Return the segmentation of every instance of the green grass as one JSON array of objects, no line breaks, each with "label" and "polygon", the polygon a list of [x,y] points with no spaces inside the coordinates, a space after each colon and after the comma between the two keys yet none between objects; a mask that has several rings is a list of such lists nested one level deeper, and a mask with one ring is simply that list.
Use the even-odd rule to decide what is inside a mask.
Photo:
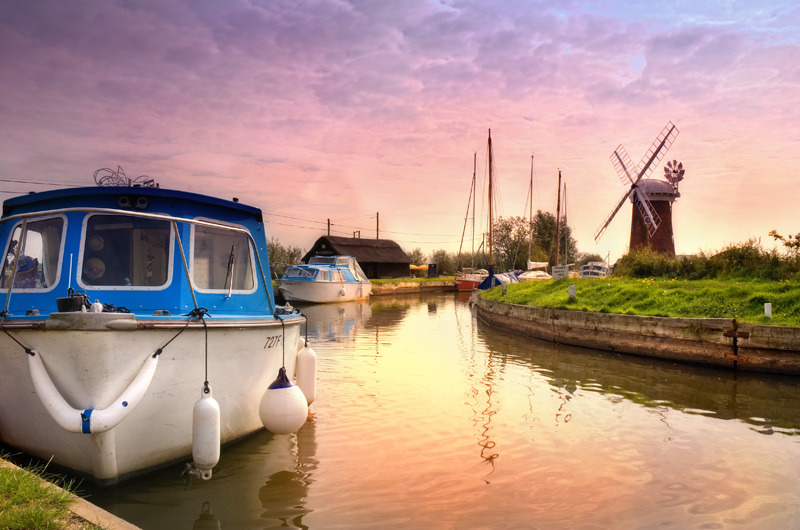
[{"label": "green grass", "polygon": [[74,502],[74,496],[68,490],[72,487],[71,483],[61,484],[62,489],[55,487],[47,481],[44,468],[30,471],[18,468],[0,467],[0,530],[28,530],[95,529],[99,527],[83,522],[76,522],[68,507]]},{"label": "green grass", "polygon": [[[773,281],[757,279],[745,279],[681,280],[675,279],[610,277],[602,279],[580,279],[532,281],[509,285],[505,296],[500,288],[496,288],[481,295],[488,299],[518,304],[570,310],[669,317],[710,318],[735,318],[742,322],[788,326],[800,326],[800,281]],[[573,302],[569,300],[567,287],[571,284],[576,285],[577,296]],[[773,316],[770,320],[764,316],[764,305],[767,301],[771,303]]]}]

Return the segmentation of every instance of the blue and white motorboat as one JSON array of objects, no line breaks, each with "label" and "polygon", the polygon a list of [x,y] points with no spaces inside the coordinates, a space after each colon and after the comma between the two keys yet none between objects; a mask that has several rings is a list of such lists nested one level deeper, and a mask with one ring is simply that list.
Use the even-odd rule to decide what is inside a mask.
[{"label": "blue and white motorboat", "polygon": [[605,261],[591,261],[579,267],[579,274],[581,278],[603,278],[607,277],[609,273],[609,269]]},{"label": "blue and white motorboat", "polygon": [[308,264],[295,266],[287,268],[282,276],[277,282],[280,293],[286,301],[319,303],[353,301],[368,298],[371,292],[372,284],[366,276],[355,258],[351,256],[314,256],[309,259]]},{"label": "blue and white motorboat", "polygon": [[[0,224],[0,242],[5,248],[0,283],[2,309],[0,328],[0,441],[110,486],[165,465],[193,458],[186,471],[208,479],[219,455],[219,447],[266,427],[282,435],[285,426],[275,427],[274,419],[293,414],[296,429],[306,420],[315,389],[315,358],[302,333],[305,317],[297,311],[274,303],[264,226],[260,209],[236,202],[154,186],[65,188],[6,199]],[[303,403],[268,398],[281,389],[302,391]]]}]

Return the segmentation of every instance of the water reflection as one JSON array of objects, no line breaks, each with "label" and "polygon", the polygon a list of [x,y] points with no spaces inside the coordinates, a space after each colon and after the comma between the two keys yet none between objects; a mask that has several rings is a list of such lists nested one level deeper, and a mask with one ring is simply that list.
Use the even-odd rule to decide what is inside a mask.
[{"label": "water reflection", "polygon": [[146,477],[109,489],[97,489],[90,484],[83,484],[81,493],[91,501],[145,529],[166,529],[189,528],[198,529],[291,528],[308,529],[302,520],[310,511],[307,504],[312,477],[317,467],[315,425],[312,419],[296,435],[274,436],[264,430],[222,451],[221,459],[210,482],[180,476],[180,466],[173,466]]},{"label": "water reflection", "polygon": [[194,523],[191,530],[221,530],[221,523],[212,512],[210,502],[202,502],[201,512],[198,518]]},{"label": "water reflection", "polygon": [[[493,352],[502,352],[513,362],[529,366],[534,370],[548,374],[549,382],[561,396],[565,406],[577,389],[603,394],[610,401],[625,400],[655,409],[669,408],[690,414],[699,414],[727,420],[738,419],[752,425],[755,431],[770,434],[776,430],[793,435],[800,434],[800,381],[795,377],[734,372],[712,368],[658,361],[652,359],[555,344],[496,331],[478,320],[478,335]],[[568,421],[569,414],[559,409],[561,421]]]},{"label": "water reflection", "polygon": [[113,490],[92,491],[91,500],[147,530],[185,528],[261,529],[266,528],[549,528],[716,528],[737,525],[743,528],[786,527],[800,511],[800,446],[793,435],[800,432],[800,382],[792,378],[740,374],[561,346],[493,330],[476,320],[467,297],[449,295],[378,297],[368,302],[305,307],[312,343],[318,355],[319,383],[313,418],[294,436],[273,436],[263,431],[225,450],[211,482],[182,482],[179,465]]},{"label": "water reflection", "polygon": [[308,305],[300,307],[301,312],[307,317],[308,328],[308,337],[311,342],[326,341],[344,341],[351,337],[357,323],[369,321],[371,314],[371,308],[368,301],[354,301],[341,303]]}]

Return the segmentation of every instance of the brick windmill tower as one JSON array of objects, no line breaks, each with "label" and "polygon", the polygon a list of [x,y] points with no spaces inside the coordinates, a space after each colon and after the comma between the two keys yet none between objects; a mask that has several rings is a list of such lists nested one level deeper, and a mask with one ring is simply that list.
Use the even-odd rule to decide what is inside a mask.
[{"label": "brick windmill tower", "polygon": [[678,185],[685,172],[682,165],[676,161],[670,161],[664,169],[666,180],[650,179],[650,175],[676,138],[679,132],[670,121],[660,133],[643,157],[638,165],[634,166],[624,147],[620,145],[610,157],[612,163],[622,183],[629,188],[595,234],[595,242],[599,239],[625,202],[630,199],[633,205],[629,249],[648,247],[658,252],[675,255],[672,221],[672,204],[680,195]]}]

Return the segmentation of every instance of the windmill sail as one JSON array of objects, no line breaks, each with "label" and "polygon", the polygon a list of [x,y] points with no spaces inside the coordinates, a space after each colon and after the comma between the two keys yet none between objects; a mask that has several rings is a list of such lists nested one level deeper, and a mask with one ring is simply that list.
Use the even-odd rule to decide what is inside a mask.
[{"label": "windmill sail", "polygon": [[611,156],[610,158],[612,165],[616,171],[623,185],[629,186],[635,182],[635,176],[638,175],[639,171],[638,167],[635,167],[624,147],[620,144]]},{"label": "windmill sail", "polygon": [[637,166],[633,166],[630,158],[621,144],[610,157],[613,166],[623,184],[630,184],[630,188],[607,218],[595,233],[595,241],[598,241],[626,200],[630,197],[645,221],[649,235],[652,237],[657,230],[661,220],[646,195],[639,186],[640,182],[649,176],[675,140],[679,132],[673,123],[669,121],[654,141]]}]

